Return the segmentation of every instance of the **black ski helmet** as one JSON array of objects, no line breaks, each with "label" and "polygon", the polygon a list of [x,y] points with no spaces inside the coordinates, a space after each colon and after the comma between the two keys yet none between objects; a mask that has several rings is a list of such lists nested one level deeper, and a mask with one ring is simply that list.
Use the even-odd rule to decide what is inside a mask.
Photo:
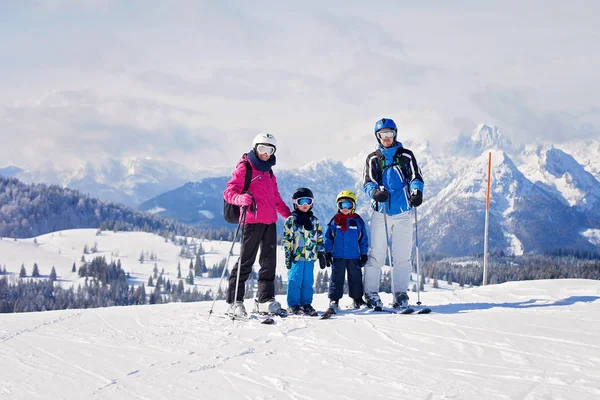
[{"label": "black ski helmet", "polygon": [[309,210],[313,209],[314,201],[314,197],[313,193],[310,189],[302,187],[303,188],[297,188],[294,192],[292,196],[292,202],[295,210],[296,208],[297,210],[297,204],[296,206],[295,201],[296,199],[305,198],[309,198],[313,199],[313,205],[312,203]]}]

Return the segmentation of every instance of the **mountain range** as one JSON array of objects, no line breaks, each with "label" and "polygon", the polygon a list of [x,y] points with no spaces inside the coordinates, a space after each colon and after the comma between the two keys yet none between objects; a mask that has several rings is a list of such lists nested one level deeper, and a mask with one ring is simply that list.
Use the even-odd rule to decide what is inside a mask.
[{"label": "mountain range", "polygon": [[[419,208],[419,242],[423,251],[448,255],[480,254],[483,250],[483,242],[488,153],[492,153],[489,249],[511,254],[538,253],[562,249],[596,250],[600,242],[600,142],[594,140],[569,142],[560,144],[534,144],[518,147],[513,145],[497,127],[481,124],[471,134],[462,134],[438,154],[432,151],[428,142],[403,143],[416,154],[425,180],[424,204]],[[194,172],[175,164],[144,159],[110,162],[99,167],[90,165],[76,171],[26,171],[13,166],[0,169],[0,175],[14,176],[26,181],[45,180],[78,189],[104,199],[136,205],[139,209],[201,227],[221,227],[227,225],[222,218],[222,193],[232,170]],[[353,189],[358,195],[358,211],[368,221],[369,203],[362,191],[362,170],[368,151],[344,162],[330,159],[314,161],[300,168],[275,171],[280,191],[286,202],[297,187],[310,187],[316,198],[314,212],[325,223],[335,214],[335,196],[343,189]]]}]

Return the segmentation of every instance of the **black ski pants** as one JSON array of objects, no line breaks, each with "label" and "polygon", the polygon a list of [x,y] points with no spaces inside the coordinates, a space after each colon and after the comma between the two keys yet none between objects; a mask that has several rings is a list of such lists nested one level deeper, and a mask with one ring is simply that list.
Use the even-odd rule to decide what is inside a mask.
[{"label": "black ski pants", "polygon": [[235,294],[238,265],[241,264],[240,271],[239,286],[236,301],[243,301],[245,293],[245,283],[252,271],[259,248],[260,252],[259,263],[260,267],[258,275],[258,292],[257,297],[259,302],[263,303],[273,298],[275,294],[276,254],[277,240],[276,227],[276,223],[268,224],[257,223],[255,224],[245,224],[243,231],[242,247],[240,256],[241,262],[236,264],[231,273],[229,280],[229,285],[227,295],[227,303],[233,303]]},{"label": "black ski pants", "polygon": [[361,299],[363,294],[363,290],[362,271],[358,259],[350,259],[334,258],[332,264],[332,269],[330,279],[329,292],[328,296],[330,300],[340,300],[343,296],[344,281],[346,272],[347,270],[348,280],[349,296],[354,299]]}]

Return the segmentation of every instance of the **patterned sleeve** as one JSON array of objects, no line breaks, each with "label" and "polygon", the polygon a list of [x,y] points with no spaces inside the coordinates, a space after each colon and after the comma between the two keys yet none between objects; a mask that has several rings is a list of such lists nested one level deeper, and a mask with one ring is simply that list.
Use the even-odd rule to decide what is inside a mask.
[{"label": "patterned sleeve", "polygon": [[325,248],[324,247],[324,240],[323,242],[324,236],[322,226],[318,219],[316,218],[315,217],[316,231],[316,236],[317,252],[323,252]]},{"label": "patterned sleeve", "polygon": [[285,220],[284,224],[283,243],[286,259],[294,252],[294,217],[290,216]]}]

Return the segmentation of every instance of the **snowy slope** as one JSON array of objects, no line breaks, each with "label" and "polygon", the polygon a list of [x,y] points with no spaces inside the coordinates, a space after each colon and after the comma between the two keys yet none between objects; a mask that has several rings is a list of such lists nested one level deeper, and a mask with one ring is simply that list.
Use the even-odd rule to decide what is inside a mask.
[{"label": "snowy slope", "polygon": [[[53,266],[59,279],[58,284],[69,287],[85,281],[70,271],[74,262],[79,269],[82,255],[88,262],[98,256],[104,256],[108,261],[120,259],[123,270],[132,274],[130,284],[148,283],[148,279],[153,273],[155,262],[159,272],[164,269],[164,277],[177,283],[177,264],[181,264],[182,279],[188,275],[190,259],[180,255],[182,247],[169,242],[165,242],[164,238],[153,234],[141,232],[122,232],[102,231],[99,236],[96,229],[75,229],[54,232],[33,238],[16,240],[4,238],[0,241],[0,267],[5,266],[8,272],[18,276],[22,263],[26,269],[28,278],[30,280],[34,262],[38,264],[41,278],[47,278]],[[200,244],[204,251],[204,260],[209,268],[226,258],[231,248],[231,242],[224,241],[188,239],[190,251]],[[218,279],[196,277],[194,284],[204,292],[210,288],[215,293]],[[284,263],[283,247],[279,246],[277,255],[278,259],[278,268],[277,273],[286,279],[287,275]],[[234,254],[229,263],[230,268],[236,263],[239,250],[239,243],[235,243]],[[83,254],[83,250],[86,245],[90,249],[97,244],[98,253]],[[147,259],[151,252],[156,255],[157,261]],[[143,251],[147,258],[142,264],[139,260]]]},{"label": "snowy slope", "polygon": [[[214,316],[209,319],[210,302],[189,303],[21,314],[0,314],[0,398],[5,399],[327,399],[565,399],[590,400],[600,398],[600,282],[580,280],[515,282],[470,289],[427,290],[422,296],[423,301],[434,308],[435,313],[427,316],[353,313],[341,315],[326,321],[299,317],[280,320],[273,326],[233,321]],[[314,304],[322,310],[328,300],[324,295],[317,295]],[[222,314],[226,304],[217,301],[215,311]]]}]

